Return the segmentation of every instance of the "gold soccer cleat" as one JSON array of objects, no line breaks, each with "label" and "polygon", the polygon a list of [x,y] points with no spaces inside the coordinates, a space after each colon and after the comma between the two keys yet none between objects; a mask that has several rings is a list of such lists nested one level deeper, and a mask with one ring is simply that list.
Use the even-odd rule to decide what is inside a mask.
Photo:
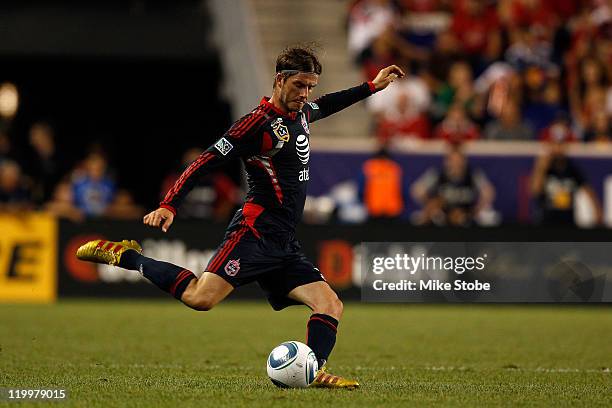
[{"label": "gold soccer cleat", "polygon": [[351,390],[359,387],[359,383],[357,381],[348,379],[338,376],[327,373],[326,366],[318,370],[317,375],[310,387],[321,388],[342,388]]},{"label": "gold soccer cleat", "polygon": [[90,241],[80,247],[79,248],[76,253],[77,258],[84,261],[113,265],[118,265],[122,254],[128,250],[134,250],[142,254],[142,248],[135,240],[124,240],[120,242],[116,242],[103,240],[93,240],[95,241]]}]

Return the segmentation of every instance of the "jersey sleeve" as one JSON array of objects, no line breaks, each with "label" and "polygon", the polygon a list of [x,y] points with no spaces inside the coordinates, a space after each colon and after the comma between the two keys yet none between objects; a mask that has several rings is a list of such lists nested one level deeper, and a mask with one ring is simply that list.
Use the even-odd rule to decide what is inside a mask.
[{"label": "jersey sleeve", "polygon": [[313,122],[331,115],[344,109],[372,95],[376,91],[372,82],[365,82],[360,85],[347,89],[324,95],[318,98],[313,102],[307,102],[303,110],[306,114],[308,122]]},{"label": "jersey sleeve", "polygon": [[236,158],[248,157],[262,152],[267,144],[261,128],[266,119],[262,116],[249,114],[238,121],[219,139],[190,164],[168,191],[159,206],[168,209],[175,215],[183,200],[201,177],[224,164]]}]

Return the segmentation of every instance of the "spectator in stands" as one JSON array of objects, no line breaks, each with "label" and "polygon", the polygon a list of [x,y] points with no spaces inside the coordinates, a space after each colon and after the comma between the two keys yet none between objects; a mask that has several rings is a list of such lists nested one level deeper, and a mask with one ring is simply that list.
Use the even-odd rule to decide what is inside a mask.
[{"label": "spectator in stands", "polygon": [[450,108],[447,115],[441,123],[436,128],[434,132],[434,138],[443,139],[453,144],[460,143],[467,141],[478,139],[480,136],[480,132],[477,126],[470,120],[461,104],[457,103]]},{"label": "spectator in stands", "polygon": [[509,99],[502,107],[499,119],[489,122],[486,127],[484,133],[486,138],[492,140],[532,140],[534,136],[534,132],[528,124],[522,120],[521,113],[517,103],[513,100]]},{"label": "spectator in stands", "polygon": [[0,211],[19,211],[32,209],[31,196],[26,180],[23,175],[20,167],[15,161],[9,160],[3,160],[0,164]]},{"label": "spectator in stands", "polygon": [[372,157],[364,162],[359,185],[359,196],[367,211],[369,219],[374,220],[390,220],[399,218],[404,210],[405,206],[404,201],[403,172],[401,167],[396,161],[391,158],[385,145],[382,145],[378,152]]},{"label": "spectator in stands", "polygon": [[428,65],[429,70],[436,82],[436,86],[432,89],[437,89],[447,81],[451,68],[455,62],[459,61],[462,56],[458,42],[458,41],[450,29],[442,32],[437,36],[434,48],[429,58]]},{"label": "spectator in stands", "polygon": [[567,10],[567,5],[560,7],[553,7],[554,3],[567,3],[567,0],[558,0],[555,2],[547,0],[499,0],[498,10],[500,17],[505,24],[510,27],[521,26],[530,26],[547,27],[553,25],[557,19],[556,10],[563,11]]},{"label": "spectator in stands", "polygon": [[122,220],[140,220],[145,214],[145,209],[135,203],[133,197],[129,191],[125,189],[119,189],[110,205],[105,209],[104,216],[107,218]]},{"label": "spectator in stands", "polygon": [[571,110],[575,123],[582,129],[586,129],[592,127],[592,121],[596,112],[600,111],[606,103],[606,97],[610,87],[603,65],[597,58],[590,57],[583,59],[579,65],[579,70],[578,74],[570,70],[569,74],[571,79],[571,85],[569,95]]},{"label": "spectator in stands", "polygon": [[55,187],[52,199],[44,205],[43,209],[53,215],[59,218],[70,220],[74,222],[80,222],[84,220],[85,216],[83,212],[74,205],[74,196],[72,186],[69,181],[61,181]]},{"label": "spectator in stands", "polygon": [[10,137],[6,129],[0,126],[0,162],[6,160],[10,160],[15,158]]},{"label": "spectator in stands", "polygon": [[[577,80],[580,68],[579,65],[585,59],[594,55],[595,50],[594,43],[602,38],[598,36],[597,24],[594,22],[592,10],[590,6],[583,6],[579,13],[573,16],[568,24],[571,28],[570,41],[570,47],[564,62],[566,71],[568,72],[570,80],[573,81]],[[610,61],[603,58],[602,61]]]},{"label": "spectator in stands", "polygon": [[108,174],[108,164],[106,159],[101,153],[92,153],[85,159],[82,169],[76,172],[72,183],[75,205],[89,217],[95,217],[102,216],[114,198],[115,192],[115,184]]},{"label": "spectator in stands", "polygon": [[38,204],[42,204],[50,199],[56,184],[64,174],[64,161],[60,158],[58,149],[56,147],[53,130],[49,124],[44,122],[37,122],[32,125],[29,132],[29,143],[31,147],[31,151],[28,157],[26,171],[33,180],[33,189],[34,201]]},{"label": "spectator in stands", "polygon": [[431,135],[431,125],[429,119],[426,114],[413,104],[408,94],[400,94],[395,105],[392,109],[385,113],[379,121],[377,130],[379,141],[385,142],[392,138],[396,140],[417,139],[429,139]]},{"label": "spectator in stands", "polygon": [[456,146],[450,149],[445,158],[442,169],[432,168],[425,172],[412,186],[411,193],[416,202],[422,206],[422,210],[416,214],[415,219],[416,224],[426,224],[460,226],[468,226],[472,224],[480,212],[491,207],[495,196],[495,189],[481,170],[471,168],[460,147]]},{"label": "spectator in stands", "polygon": [[353,4],[349,11],[348,26],[348,44],[349,52],[357,64],[363,67],[366,79],[371,81],[377,73],[379,68],[389,63],[403,65],[402,61],[423,61],[430,55],[426,48],[411,43],[402,35],[401,18],[398,6],[391,0],[362,0]]},{"label": "spectator in stands", "polygon": [[398,3],[402,10],[404,15],[401,33],[404,38],[410,43],[416,46],[425,48],[430,51],[434,48],[437,36],[439,32],[447,29],[447,22],[450,14],[447,6],[448,0],[399,0]]},{"label": "spectator in stands", "polygon": [[586,129],[584,140],[588,142],[609,143],[612,139],[612,128],[609,116],[604,110],[599,110],[594,113],[590,127]]},{"label": "spectator in stands", "polygon": [[474,84],[474,88],[483,106],[482,116],[483,122],[491,119],[485,116],[485,106],[486,108],[486,114],[494,118],[499,117],[506,106],[511,103],[518,105],[521,100],[521,92],[522,85],[520,76],[517,73],[510,65],[504,62],[495,62],[488,67],[476,80]]},{"label": "spectator in stands", "polygon": [[398,59],[398,56],[395,50],[393,42],[386,33],[373,39],[371,44],[367,51],[363,53],[361,62],[365,80],[372,80],[382,68],[396,63]]},{"label": "spectator in stands", "polygon": [[478,73],[482,71],[488,63],[498,58],[501,52],[501,33],[500,26],[495,7],[481,0],[459,0],[454,2],[454,11],[451,25],[451,29],[459,41],[461,49],[470,61],[473,69]]},{"label": "spectator in stands", "polygon": [[568,115],[560,114],[549,126],[542,130],[539,137],[540,141],[547,141],[561,143],[574,142],[578,141],[577,137],[571,128],[571,124]]},{"label": "spectator in stands", "polygon": [[[185,198],[178,216],[186,218],[209,219],[225,222],[233,213],[241,198],[239,189],[231,179],[222,172],[216,172],[205,175]],[[203,149],[197,148],[190,148],[183,155],[181,167],[167,176],[163,181],[161,189],[162,199],[164,194],[173,186],[178,178],[182,173],[201,153]]]},{"label": "spectator in stands", "polygon": [[532,176],[531,191],[539,206],[540,213],[538,219],[541,224],[558,226],[563,225],[575,225],[574,215],[575,195],[581,188],[589,199],[594,210],[597,224],[601,224],[603,217],[601,205],[597,196],[583,174],[570,158],[566,154],[566,143],[562,141],[551,141],[547,146],[547,151],[537,159]]},{"label": "spectator in stands", "polygon": [[515,29],[510,32],[510,45],[505,53],[505,60],[513,66],[516,70],[522,71],[531,66],[536,66],[543,70],[548,74],[558,75],[558,68],[552,61],[553,53],[553,46],[549,38],[542,36],[537,27],[531,26],[523,26]]},{"label": "spectator in stands", "polygon": [[536,134],[539,134],[543,129],[547,127],[558,117],[567,113],[562,104],[561,90],[559,83],[556,79],[547,78],[544,71],[537,67],[531,66],[525,71],[523,76],[524,88],[522,93],[523,103],[523,118],[533,129]]},{"label": "spectator in stands", "polygon": [[431,131],[431,126],[426,113],[430,107],[431,97],[427,83],[420,76],[406,76],[405,79],[398,80],[392,92],[379,93],[372,96],[368,101],[368,107],[375,115],[377,126],[377,134],[380,142],[385,143],[392,138],[402,139],[406,138],[429,139]]},{"label": "spectator in stands", "polygon": [[431,112],[435,119],[439,119],[444,118],[452,105],[461,105],[468,114],[473,117],[479,117],[481,114],[481,108],[474,88],[473,73],[472,69],[468,63],[464,61],[456,61],[450,68],[447,81],[436,91]]},{"label": "spectator in stands", "polygon": [[[559,34],[567,36],[558,30],[567,19],[575,13],[578,1],[574,0],[498,0],[498,14],[502,23],[510,32],[510,37],[514,39],[515,30],[527,30],[533,38],[527,41],[527,47],[518,53],[530,54],[537,59],[546,54],[551,53],[542,62],[548,66],[553,67],[552,62],[558,63],[562,62],[562,54],[558,54],[567,46],[560,43]],[[565,44],[569,44],[570,40],[566,38]],[[532,58],[531,63],[535,63]]]},{"label": "spectator in stands", "polygon": [[349,11],[348,24],[348,48],[350,53],[359,65],[368,58],[372,51],[371,48],[376,39],[384,36],[390,41],[399,18],[399,13],[390,0],[363,0],[354,4]]}]

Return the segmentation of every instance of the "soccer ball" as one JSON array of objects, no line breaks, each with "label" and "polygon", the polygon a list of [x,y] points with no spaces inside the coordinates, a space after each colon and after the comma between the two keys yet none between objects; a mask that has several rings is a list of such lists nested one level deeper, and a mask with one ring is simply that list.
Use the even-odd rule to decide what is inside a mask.
[{"label": "soccer ball", "polygon": [[304,388],[310,385],[314,381],[318,367],[318,363],[314,352],[306,345],[297,341],[289,341],[281,344],[272,350],[267,360],[267,373],[272,382],[277,386],[283,388]]}]

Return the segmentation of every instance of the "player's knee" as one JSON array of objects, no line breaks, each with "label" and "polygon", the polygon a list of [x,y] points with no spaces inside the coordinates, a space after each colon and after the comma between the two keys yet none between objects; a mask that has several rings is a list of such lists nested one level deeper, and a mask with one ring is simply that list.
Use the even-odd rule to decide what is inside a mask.
[{"label": "player's knee", "polygon": [[315,313],[320,313],[327,314],[339,320],[342,315],[343,309],[343,305],[342,301],[338,298],[335,292],[333,295],[328,297],[318,304],[314,309]]},{"label": "player's knee", "polygon": [[212,309],[215,305],[215,303],[211,301],[212,300],[205,298],[201,298],[203,299],[197,299],[192,307],[193,308],[198,311],[208,311]]},{"label": "player's knee", "polygon": [[333,301],[333,307],[334,317],[335,315],[338,320],[342,315],[343,311],[343,302],[336,296],[334,300]]}]

